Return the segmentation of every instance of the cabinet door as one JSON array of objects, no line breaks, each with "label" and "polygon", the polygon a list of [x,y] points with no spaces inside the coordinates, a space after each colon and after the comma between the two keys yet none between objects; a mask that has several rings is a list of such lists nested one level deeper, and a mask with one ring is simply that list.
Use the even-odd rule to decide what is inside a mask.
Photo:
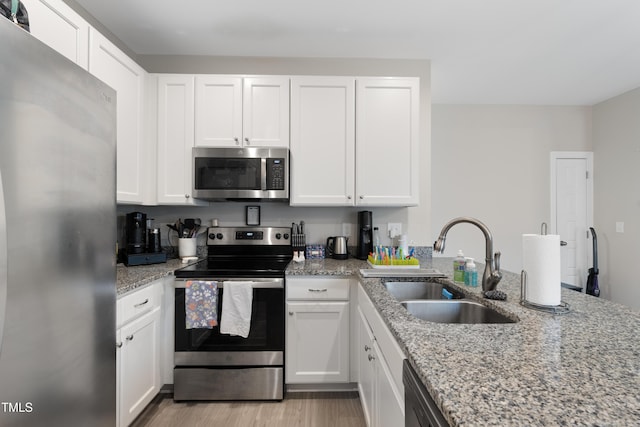
[{"label": "cabinet door", "polygon": [[353,78],[343,77],[297,77],[291,79],[291,186],[290,205],[295,206],[315,205],[334,206],[350,206],[354,205],[355,165],[355,82]]},{"label": "cabinet door", "polygon": [[145,71],[96,30],[90,29],[90,47],[89,70],[92,74],[116,90],[117,94],[117,201],[124,203],[146,203],[148,179],[147,174],[148,166],[147,162],[156,161],[148,157],[143,131],[145,120],[143,113],[144,97]]},{"label": "cabinet door", "polygon": [[418,184],[419,180],[419,154],[419,78],[358,78],[356,86],[356,101],[357,105],[356,118],[356,204],[362,206],[416,206],[419,202]]},{"label": "cabinet door", "polygon": [[225,76],[214,76],[202,75],[195,78],[195,146],[222,147],[233,147],[241,145],[242,135],[242,81],[241,77]]},{"label": "cabinet door", "polygon": [[158,149],[157,200],[159,204],[182,205],[188,205],[203,204],[203,202],[192,198],[193,166],[192,157],[192,149],[194,145],[194,77],[190,75],[180,75],[170,74],[157,76],[158,104]]},{"label": "cabinet door", "polygon": [[375,403],[375,421],[374,425],[382,427],[387,426],[405,426],[404,411],[404,398],[397,389],[388,366],[381,350],[377,343],[374,341],[373,346],[375,361],[374,375]]},{"label": "cabinet door", "polygon": [[254,147],[282,147],[289,148],[289,79],[285,77],[250,77],[244,79],[243,98],[243,145]]},{"label": "cabinet door", "polygon": [[62,1],[58,0],[22,0],[28,11],[31,34],[58,52],[85,69],[88,68],[89,25],[85,20]]},{"label": "cabinet door", "polygon": [[149,313],[126,325],[121,328],[121,337],[123,344],[121,348],[120,375],[120,426],[127,426],[136,418],[160,390],[160,355],[159,332],[161,312],[159,307]]},{"label": "cabinet door", "polygon": [[286,326],[286,382],[290,384],[297,383],[329,383],[348,382],[349,378],[349,302],[287,302],[287,308],[288,312]]},{"label": "cabinet door", "polygon": [[372,411],[374,407],[374,387],[375,363],[374,336],[361,310],[357,309],[358,316],[357,321],[359,325],[358,348],[358,388],[361,402],[367,426],[372,426]]},{"label": "cabinet door", "polygon": [[116,392],[117,396],[116,401],[116,427],[120,427],[120,413],[121,379],[121,349],[123,345],[122,340],[121,330],[117,328],[116,333]]}]

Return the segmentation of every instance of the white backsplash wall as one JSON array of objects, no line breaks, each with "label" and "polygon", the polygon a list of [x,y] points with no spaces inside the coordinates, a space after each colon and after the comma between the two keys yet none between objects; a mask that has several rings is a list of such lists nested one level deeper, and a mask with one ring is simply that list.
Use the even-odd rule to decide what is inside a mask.
[{"label": "white backsplash wall", "polygon": [[[334,207],[292,207],[283,203],[220,202],[203,207],[151,206],[119,205],[117,211],[119,218],[119,240],[121,247],[124,243],[124,217],[128,212],[139,211],[147,214],[147,218],[154,218],[153,227],[161,227],[162,245],[176,246],[176,233],[168,228],[166,224],[174,224],[178,219],[193,218],[200,218],[203,226],[210,226],[212,219],[217,218],[220,226],[246,226],[245,219],[246,206],[257,205],[261,207],[261,226],[283,226],[290,227],[293,222],[305,221],[305,231],[307,235],[307,243],[326,243],[326,237],[343,235],[343,228],[350,228],[349,245],[354,247],[357,243],[357,213],[362,210],[371,210],[374,226],[379,227],[382,245],[397,244],[388,237],[387,226],[389,222],[402,224],[402,232],[407,235],[410,244],[423,244],[412,237],[412,227],[409,223],[409,208],[368,208]],[[198,245],[206,244],[203,236]]]}]

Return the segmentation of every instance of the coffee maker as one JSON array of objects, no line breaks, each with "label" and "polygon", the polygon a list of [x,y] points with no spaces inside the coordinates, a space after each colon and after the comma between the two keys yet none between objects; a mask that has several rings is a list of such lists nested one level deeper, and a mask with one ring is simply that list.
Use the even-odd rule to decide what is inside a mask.
[{"label": "coffee maker", "polygon": [[368,257],[369,253],[373,252],[373,236],[372,213],[371,211],[358,211],[357,236],[357,243],[356,258],[364,260]]},{"label": "coffee maker", "polygon": [[[131,212],[126,215],[125,229],[126,243],[126,248],[124,252],[123,261],[127,266],[151,264],[166,262],[167,258],[166,253],[161,253],[160,238],[160,229],[148,229],[147,218],[147,214],[140,212]],[[149,239],[147,239],[147,232],[149,231]]]}]

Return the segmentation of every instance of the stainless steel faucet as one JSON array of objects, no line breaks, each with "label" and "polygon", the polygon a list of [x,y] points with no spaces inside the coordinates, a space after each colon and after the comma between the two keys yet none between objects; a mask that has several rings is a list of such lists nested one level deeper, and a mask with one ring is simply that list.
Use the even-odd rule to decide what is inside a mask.
[{"label": "stainless steel faucet", "polygon": [[500,270],[500,257],[501,255],[499,251],[493,254],[493,239],[490,231],[485,224],[475,218],[467,217],[458,217],[448,222],[442,229],[438,238],[434,244],[433,250],[437,252],[443,253],[445,248],[445,241],[448,231],[455,225],[461,223],[469,223],[478,227],[484,233],[486,250],[485,261],[485,267],[482,279],[482,287],[483,291],[490,291],[495,289],[502,277]]}]

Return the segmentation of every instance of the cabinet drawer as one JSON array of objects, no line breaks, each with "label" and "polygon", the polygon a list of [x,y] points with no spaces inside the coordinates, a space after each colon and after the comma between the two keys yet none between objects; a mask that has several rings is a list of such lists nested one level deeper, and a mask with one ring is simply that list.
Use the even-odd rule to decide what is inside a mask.
[{"label": "cabinet drawer", "polygon": [[349,292],[350,280],[342,278],[325,278],[306,277],[302,278],[286,279],[287,300],[349,300]]},{"label": "cabinet drawer", "polygon": [[123,297],[118,302],[117,315],[121,316],[117,320],[117,325],[122,325],[140,315],[150,311],[154,308],[159,307],[161,304],[160,298],[161,294],[161,290],[159,285],[153,284]]}]

